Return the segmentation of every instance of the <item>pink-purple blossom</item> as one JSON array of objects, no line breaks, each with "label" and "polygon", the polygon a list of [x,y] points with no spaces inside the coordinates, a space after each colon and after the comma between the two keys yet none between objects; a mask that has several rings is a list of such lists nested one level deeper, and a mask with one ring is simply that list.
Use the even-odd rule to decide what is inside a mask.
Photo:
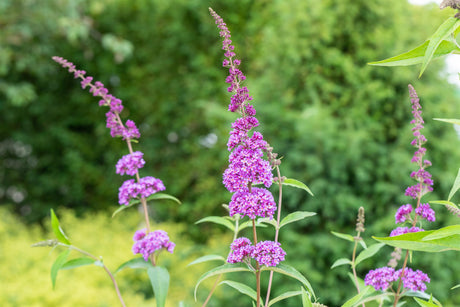
[{"label": "pink-purple blossom", "polygon": [[415,211],[418,216],[420,216],[430,222],[434,222],[435,220],[435,211],[430,207],[431,206],[427,203],[419,205],[419,206]]},{"label": "pink-purple blossom", "polygon": [[272,218],[276,210],[276,205],[272,194],[268,190],[261,188],[253,187],[250,192],[247,190],[239,190],[233,194],[232,199],[229,205],[230,216],[237,214],[241,214],[241,217],[247,216],[251,219],[255,219],[257,217],[267,217]]},{"label": "pink-purple blossom", "polygon": [[129,200],[137,198],[146,198],[155,193],[165,190],[165,186],[161,180],[150,176],[140,178],[139,183],[132,179],[125,181],[119,189],[119,205],[129,205]]},{"label": "pink-purple blossom", "polygon": [[389,288],[393,281],[398,280],[398,276],[393,268],[389,267],[384,267],[369,271],[365,277],[364,280],[365,285],[369,285],[375,288],[375,290],[380,290],[384,291]]},{"label": "pink-purple blossom", "polygon": [[404,205],[402,205],[397,211],[395,215],[395,219],[396,223],[402,223],[409,219],[410,219],[410,214],[413,210],[412,205],[408,204]]},{"label": "pink-purple blossom", "polygon": [[231,251],[227,259],[227,262],[232,263],[237,263],[242,262],[246,259],[251,258],[252,253],[254,249],[254,247],[249,239],[245,237],[241,237],[234,240],[234,242],[230,245]]},{"label": "pink-purple blossom", "polygon": [[[380,290],[384,291],[390,287],[393,283],[401,278],[402,269],[395,271],[394,268],[388,267],[384,267],[369,271],[364,280],[365,285],[369,285],[375,288],[375,290]],[[427,287],[426,288],[426,283],[430,283],[430,279],[426,274],[419,270],[414,271],[410,268],[406,267],[404,271],[404,276],[402,276],[403,287],[408,290],[417,291],[425,291]]]},{"label": "pink-purple blossom", "polygon": [[275,266],[285,259],[286,252],[281,248],[281,244],[279,242],[269,241],[262,241],[258,243],[254,246],[248,238],[244,237],[240,237],[235,240],[231,245],[231,251],[227,259],[227,262],[232,263],[237,263],[246,261],[250,259],[255,259],[260,265],[267,266]]},{"label": "pink-purple blossom", "polygon": [[279,242],[269,241],[262,241],[257,243],[253,251],[252,256],[260,265],[263,265],[268,267],[277,266],[280,262],[285,260],[286,252],[281,248],[281,244]]},{"label": "pink-purple blossom", "polygon": [[137,170],[141,168],[145,165],[145,161],[143,158],[143,153],[139,151],[137,151],[130,154],[124,156],[117,162],[116,167],[116,173],[122,175],[127,174],[133,176],[139,171]]},{"label": "pink-purple blossom", "polygon": [[157,251],[164,249],[171,253],[174,251],[175,243],[171,242],[166,232],[162,230],[157,230],[146,234],[146,229],[144,229],[136,232],[133,237],[134,243],[132,248],[133,254],[141,254],[146,262],[150,256]]},{"label": "pink-purple blossom", "polygon": [[406,227],[398,227],[391,232],[389,236],[391,237],[400,235],[408,233],[413,233],[417,232],[424,231],[424,229],[417,227],[414,227],[416,226],[410,228]]}]

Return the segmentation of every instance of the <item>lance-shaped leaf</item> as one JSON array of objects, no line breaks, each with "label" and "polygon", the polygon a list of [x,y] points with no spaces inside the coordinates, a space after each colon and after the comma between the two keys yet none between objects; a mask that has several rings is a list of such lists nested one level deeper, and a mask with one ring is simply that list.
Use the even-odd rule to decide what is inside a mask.
[{"label": "lance-shaped leaf", "polygon": [[432,302],[432,300],[428,301],[423,300],[416,297],[414,297],[414,299],[420,306],[425,307],[438,307],[440,306]]},{"label": "lance-shaped leaf", "polygon": [[[297,188],[302,189],[306,191],[312,196],[314,196],[314,195],[307,185],[306,185],[300,181],[293,179],[287,178],[283,180],[282,184],[287,186],[291,186]],[[276,183],[278,182],[273,182]]]},{"label": "lance-shaped leaf", "polygon": [[457,175],[457,176],[449,194],[448,201],[450,201],[455,193],[460,189],[460,168]]},{"label": "lance-shaped leaf", "polygon": [[316,298],[314,291],[309,281],[301,273],[291,266],[284,264],[279,264],[275,267],[263,267],[260,271],[264,271],[268,270],[283,274],[292,278],[296,279],[302,283],[309,291],[312,295]]},{"label": "lance-shaped leaf", "polygon": [[170,278],[167,269],[159,266],[152,267],[148,268],[147,273],[151,282],[156,302],[156,307],[164,307],[165,305],[167,294],[169,287]]},{"label": "lance-shaped leaf", "polygon": [[341,258],[337,260],[336,260],[331,267],[331,269],[332,269],[339,266],[347,264],[351,265],[352,264],[351,260],[350,260],[346,258]]},{"label": "lance-shaped leaf", "polygon": [[233,223],[230,221],[228,217],[209,216],[204,218],[203,218],[196,222],[194,223],[197,224],[205,222],[210,222],[222,225],[228,228],[233,232],[235,231],[235,227]]},{"label": "lance-shaped leaf", "polygon": [[[302,291],[288,291],[270,300],[268,306],[271,306],[279,302],[288,298],[294,297],[300,295],[302,295]],[[305,290],[304,291],[307,293]]]},{"label": "lance-shaped leaf", "polygon": [[456,32],[460,25],[460,20],[453,17],[449,17],[436,31],[429,39],[429,44],[425,53],[420,74],[419,73],[419,77],[422,75],[428,64],[431,60],[442,42],[448,38]]},{"label": "lance-shaped leaf", "polygon": [[366,249],[365,249],[356,257],[355,262],[355,267],[361,262],[366,259],[371,257],[377,253],[385,244],[381,243],[377,243],[370,246]]},{"label": "lance-shaped leaf", "polygon": [[[249,297],[254,301],[257,301],[257,292],[253,289],[246,285],[238,282],[227,280],[220,282],[220,284],[225,284],[235,289],[241,293],[248,296]],[[260,301],[262,306],[264,306],[262,299]]]},{"label": "lance-shaped leaf", "polygon": [[402,235],[390,237],[372,237],[380,242],[384,243],[388,245],[414,251],[435,252],[441,252],[451,250],[460,250],[460,235],[453,232],[445,236],[430,240],[424,238],[436,232],[434,231],[420,231],[422,232],[411,233],[407,233]]},{"label": "lance-shaped leaf", "polygon": [[221,274],[239,272],[246,271],[250,271],[248,267],[247,266],[240,263],[236,263],[238,264],[225,264],[221,266],[215,268],[205,273],[199,278],[195,287],[194,294],[195,302],[196,300],[196,295],[199,285],[205,280],[213,276],[219,275]]},{"label": "lance-shaped leaf", "polygon": [[332,231],[331,232],[332,234],[337,237],[348,241],[354,242],[354,237],[348,234],[339,233]]},{"label": "lance-shaped leaf", "polygon": [[356,306],[359,301],[363,298],[372,287],[371,286],[367,286],[359,293],[345,302],[342,306],[343,307],[349,307]]},{"label": "lance-shaped leaf", "polygon": [[305,289],[306,288],[301,287],[302,297],[301,295],[302,301],[302,307],[311,307],[313,306],[311,300],[311,298],[309,294]]},{"label": "lance-shaped leaf", "polygon": [[59,220],[55,214],[53,209],[51,209],[51,223],[53,231],[57,239],[62,243],[69,245],[71,245],[71,244],[68,238],[60,226]]},{"label": "lance-shaped leaf", "polygon": [[456,235],[460,235],[460,225],[452,225],[436,230],[432,231],[431,234],[428,235],[423,238],[423,241],[433,240],[440,239]]},{"label": "lance-shaped leaf", "polygon": [[[409,51],[393,57],[384,60],[367,63],[370,65],[379,66],[405,66],[414,65],[418,64],[423,63],[424,57],[430,42],[428,39],[424,43]],[[439,45],[432,57],[433,58],[437,58],[442,56],[447,55],[455,51],[460,51],[456,44],[450,41],[444,40]]]},{"label": "lance-shaped leaf", "polygon": [[215,261],[216,260],[225,262],[225,258],[219,255],[207,255],[200,257],[187,265],[188,266],[194,265],[200,263],[211,261]]},{"label": "lance-shaped leaf", "polygon": [[297,211],[289,214],[281,220],[280,224],[280,228],[287,224],[300,220],[304,219],[304,218],[316,215],[316,213],[314,212],[301,211]]},{"label": "lance-shaped leaf", "polygon": [[86,257],[79,257],[81,258],[76,258],[68,261],[64,263],[61,267],[61,270],[66,270],[75,268],[79,267],[84,266],[95,264],[96,260]]},{"label": "lance-shaped leaf", "polygon": [[[180,200],[179,200],[175,197],[165,193],[156,193],[146,198],[147,203],[148,202],[152,200],[171,200],[175,202],[180,205],[181,204]],[[117,210],[116,209],[112,215],[112,218],[116,215],[122,211],[139,204],[142,202],[138,199],[134,199],[130,201],[129,205],[120,205],[120,206]]]},{"label": "lance-shaped leaf", "polygon": [[114,273],[115,274],[116,274],[120,271],[126,268],[137,269],[146,269],[146,270],[154,266],[148,261],[145,261],[144,258],[140,257],[138,257],[127,261],[120,265]]},{"label": "lance-shaped leaf", "polygon": [[460,119],[446,119],[436,118],[432,118],[435,120],[449,123],[457,125],[460,125]]},{"label": "lance-shaped leaf", "polygon": [[55,286],[58,272],[62,267],[66,261],[68,256],[70,252],[70,249],[66,249],[65,251],[61,252],[57,258],[56,259],[51,268],[51,272],[52,288],[55,289]]}]

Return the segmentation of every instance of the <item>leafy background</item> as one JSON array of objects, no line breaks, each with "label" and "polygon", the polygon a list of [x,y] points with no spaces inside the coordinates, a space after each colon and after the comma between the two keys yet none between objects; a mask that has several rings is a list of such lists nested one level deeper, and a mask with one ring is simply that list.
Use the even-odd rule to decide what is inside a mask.
[{"label": "leafy background", "polygon": [[[2,232],[7,239],[0,250],[3,272],[25,285],[35,264],[46,267],[55,256],[43,250],[39,259],[30,258],[30,243],[47,236],[49,208],[68,217],[61,223],[77,237],[91,217],[109,216],[117,207],[117,190],[124,179],[114,173],[114,164],[127,150],[121,142],[111,139],[105,126],[105,111],[96,106],[98,101],[82,90],[73,78],[50,59],[54,54],[65,57],[106,85],[112,93],[123,100],[125,109],[122,115],[135,121],[140,128],[142,137],[136,149],[144,151],[147,164],[140,175],[151,175],[163,179],[168,193],[180,198],[182,205],[159,203],[152,208],[153,219],[177,229],[172,240],[186,242],[198,256],[208,253],[227,254],[226,246],[216,245],[226,234],[218,225],[193,223],[207,215],[226,215],[221,205],[229,201],[230,195],[220,182],[227,163],[226,139],[235,114],[226,111],[229,99],[224,80],[226,72],[220,65],[223,57],[217,30],[207,9],[210,5],[225,19],[231,31],[261,123],[260,130],[283,158],[282,174],[306,182],[315,194],[314,198],[301,191],[286,191],[284,213],[301,210],[318,212],[315,217],[285,228],[280,237],[288,254],[286,261],[306,275],[323,303],[336,307],[355,292],[344,268],[329,269],[335,259],[351,254],[352,246],[331,235],[330,231],[353,233],[358,206],[366,208],[366,236],[385,236],[394,226],[394,211],[409,200],[403,192],[411,183],[410,108],[407,85],[412,82],[422,99],[431,167],[436,189],[427,199],[445,199],[456,174],[460,155],[457,149],[459,140],[452,126],[431,119],[455,117],[458,113],[458,90],[445,82],[442,62],[435,61],[419,81],[416,67],[390,68],[370,67],[366,63],[401,53],[423,42],[452,11],[439,11],[436,6],[412,6],[401,0],[286,1],[112,0],[90,1],[50,0],[46,2],[5,0],[0,3],[0,111],[3,120],[0,129],[0,201],[6,216],[17,219],[13,226],[2,218]],[[432,280],[428,290],[448,306],[460,305],[460,290],[448,290],[459,281],[460,270],[455,252],[441,254],[415,253],[413,266],[428,272]],[[51,293],[51,282],[47,285],[48,271],[33,275],[44,279],[40,287],[30,287],[29,305],[61,306],[55,298],[67,292],[59,288]],[[181,259],[179,276],[172,283],[185,279],[190,286],[207,269],[197,272],[186,267],[187,249],[178,247],[176,252]],[[119,245],[103,247],[108,258],[130,258],[130,234]],[[363,263],[358,273],[362,276],[370,269],[387,264],[391,248],[385,248],[373,259]],[[225,306],[226,302],[250,303],[223,286],[212,306]],[[117,229],[104,220],[103,227],[93,231],[84,241],[90,248],[107,231],[118,237]],[[139,305],[146,286],[122,286],[129,305]],[[0,290],[0,303],[15,306],[10,297],[20,298],[19,286]],[[280,277],[275,279],[274,295],[299,286],[294,282]],[[83,276],[85,289],[99,289],[104,282],[92,283],[97,267]],[[438,220],[432,228],[457,222],[439,207]],[[171,307],[182,298],[171,289]],[[137,224],[126,224],[125,232],[134,233]],[[292,298],[282,306],[297,306],[299,302]],[[80,302],[69,300],[68,306],[79,306]],[[268,230],[263,235],[269,240],[273,233]],[[9,265],[20,260],[26,263],[20,266]],[[184,300],[193,302],[191,294]],[[71,280],[78,283],[80,275]]]}]

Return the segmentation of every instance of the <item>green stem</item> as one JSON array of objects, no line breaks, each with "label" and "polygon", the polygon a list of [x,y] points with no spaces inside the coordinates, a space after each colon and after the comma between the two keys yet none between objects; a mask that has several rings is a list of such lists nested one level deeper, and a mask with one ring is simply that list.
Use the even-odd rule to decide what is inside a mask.
[{"label": "green stem", "polygon": [[79,248],[72,245],[62,244],[64,243],[59,243],[58,245],[64,246],[70,249],[72,249],[93,259],[100,262],[103,268],[109,276],[112,281],[113,284],[120,302],[123,307],[126,307],[117,283],[112,273],[111,272],[104,264],[99,258]]},{"label": "green stem", "polygon": [[[278,242],[281,212],[282,202],[282,181],[279,166],[276,166],[276,169],[278,178],[279,192],[278,203],[277,222],[277,226],[275,232],[275,242]],[[270,296],[273,278],[274,272],[270,270],[270,273],[268,285],[266,298],[265,307],[268,307]]]}]

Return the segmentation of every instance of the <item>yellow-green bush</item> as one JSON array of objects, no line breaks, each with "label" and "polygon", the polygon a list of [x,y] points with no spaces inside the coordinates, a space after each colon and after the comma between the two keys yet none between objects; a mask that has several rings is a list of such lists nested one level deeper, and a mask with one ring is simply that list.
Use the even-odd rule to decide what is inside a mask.
[{"label": "yellow-green bush", "polygon": [[[50,275],[50,267],[63,247],[53,250],[48,247],[38,247],[32,248],[30,244],[55,237],[48,224],[46,232],[36,225],[31,226],[23,224],[5,208],[0,208],[0,232],[3,238],[0,242],[1,276],[4,286],[0,288],[0,306],[116,306],[120,306],[116,293],[108,276],[99,266],[86,266],[70,270],[59,271],[55,290],[53,292]],[[122,263],[134,257],[131,252],[132,238],[135,230],[142,228],[142,218],[134,208],[121,213],[112,219],[109,213],[93,214],[77,219],[71,210],[56,210],[62,227],[74,245],[97,256],[102,256],[107,267],[113,271]],[[166,267],[169,271],[171,279],[167,302],[167,306],[178,306],[182,300],[189,306],[194,306],[193,293],[194,286],[200,275],[208,269],[202,265],[186,267],[188,263],[210,251],[192,245],[184,236],[187,225],[181,224],[160,224],[152,225],[152,229],[162,229],[167,231],[172,241],[176,243],[176,249],[172,255],[166,252],[162,253],[159,259],[159,265]],[[127,306],[155,306],[155,302],[147,275],[143,270],[124,269],[115,276]],[[206,249],[219,246],[226,246],[221,242],[229,242],[230,238],[215,237]],[[200,298],[207,295],[210,285],[206,283],[200,287]],[[81,256],[77,252],[71,251],[70,258]],[[219,291],[215,294],[219,296]]]}]

